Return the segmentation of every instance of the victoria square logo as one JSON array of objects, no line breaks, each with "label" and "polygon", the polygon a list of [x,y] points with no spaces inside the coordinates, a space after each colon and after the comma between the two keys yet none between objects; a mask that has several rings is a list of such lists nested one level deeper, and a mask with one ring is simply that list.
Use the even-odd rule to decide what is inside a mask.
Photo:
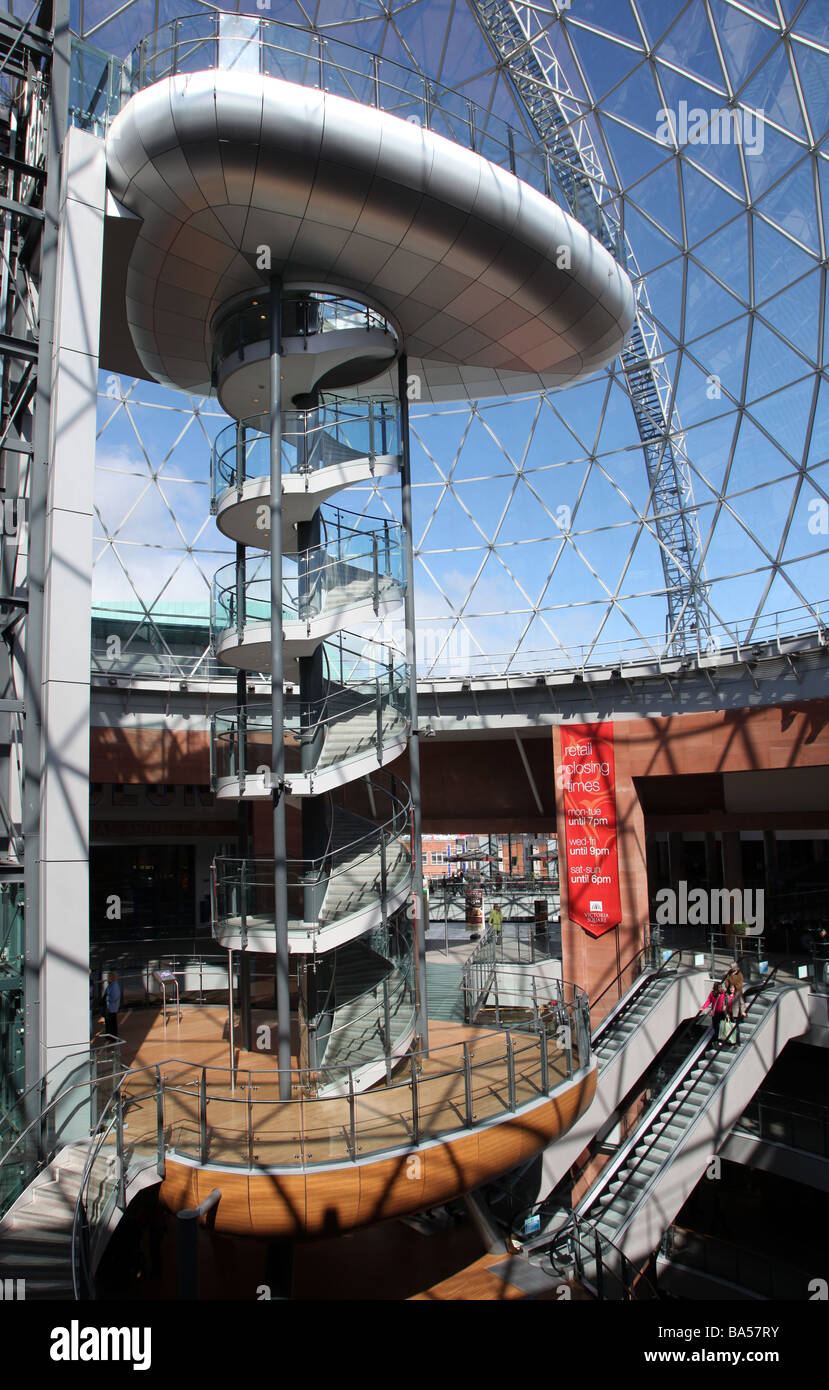
[{"label": "victoria square logo", "polygon": [[761,936],[764,928],[764,890],[711,890],[700,888],[689,891],[687,881],[679,881],[677,889],[661,888],[656,895],[657,908],[655,918],[657,925],[707,926],[734,925],[741,927],[740,935]]},{"label": "victoria square logo", "polygon": [[742,145],[748,156],[761,155],[764,149],[764,117],[762,113],[749,111],[744,108],[690,108],[687,100],[680,100],[677,110],[663,107],[658,110],[656,137],[661,143],[678,148],[688,145]]}]

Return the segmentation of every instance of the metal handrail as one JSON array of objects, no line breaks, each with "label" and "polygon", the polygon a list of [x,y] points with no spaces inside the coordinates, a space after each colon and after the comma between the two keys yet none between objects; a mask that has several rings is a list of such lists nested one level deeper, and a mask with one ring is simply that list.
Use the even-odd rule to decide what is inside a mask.
[{"label": "metal handrail", "polygon": [[[25,1190],[36,1174],[49,1163],[57,1150],[61,1137],[58,1131],[54,1130],[46,1141],[49,1120],[54,1117],[57,1108],[65,1103],[67,1097],[77,1092],[83,1092],[92,1100],[101,1084],[115,1081],[126,1074],[126,1069],[119,1066],[111,1072],[71,1084],[58,1091],[54,1097],[46,1103],[0,1156],[0,1172],[20,1161],[25,1169],[25,1145],[34,1133],[38,1136],[38,1154],[34,1172],[21,1190]],[[0,1216],[5,1213],[0,1194]],[[74,1119],[77,1111],[73,1110],[70,1118]],[[18,1199],[12,1196],[11,1205]],[[95,1126],[100,1122],[96,1119]]]},{"label": "metal handrail", "polygon": [[[129,1068],[119,1073],[117,1088],[97,1122],[98,1136],[90,1146],[77,1198],[72,1237],[73,1280],[76,1298],[81,1296],[81,1272],[85,1268],[86,1244],[81,1238],[85,1218],[84,1204],[89,1178],[102,1146],[116,1129],[116,1202],[125,1209],[127,1177],[123,1117],[125,1105],[155,1097],[157,1104],[155,1159],[159,1176],[163,1176],[166,1154],[178,1152],[165,1138],[164,1097],[181,1093],[199,1102],[198,1161],[210,1161],[206,1110],[211,1098],[208,1076],[223,1078],[223,1093],[212,1098],[240,1106],[245,1119],[245,1168],[262,1171],[253,1160],[254,1111],[261,1105],[272,1115],[275,1101],[252,1098],[253,1078],[260,1078],[279,1093],[279,1070],[241,1072],[227,1068],[196,1066],[182,1059],[168,1058],[163,1064]],[[357,1149],[359,1135],[352,1067],[324,1069],[326,1074],[339,1075],[348,1088],[351,1138],[345,1140],[348,1159],[363,1161],[371,1153],[410,1151],[411,1144],[492,1124],[498,1115],[475,1115],[472,1082],[476,1071],[475,1050],[486,1038],[411,1051],[407,1078],[385,1085],[383,1092],[409,1092],[410,1132],[398,1142],[385,1136],[372,1147]],[[542,1028],[537,1034],[522,1037],[517,1044],[508,1031],[499,1033],[507,1045],[501,1061],[506,1067],[505,1081],[509,1094],[503,1115],[516,1113],[548,1096],[589,1067],[591,1061],[589,1032],[580,1032],[578,1059],[554,1044],[565,1066],[562,1078],[551,1076],[549,1046],[555,1035]],[[426,1061],[449,1062],[453,1054],[460,1064],[443,1068],[428,1079],[464,1077],[465,1103],[457,1125],[447,1124],[434,1132],[419,1100],[424,1065]],[[292,1105],[300,1126],[298,1165],[306,1167],[307,1134],[313,1127],[314,1106],[331,1104],[328,1098],[309,1098],[279,1102],[280,1108]],[[516,1089],[516,1061],[537,1053],[539,1061],[538,1095],[527,1101],[520,1101]],[[580,988],[563,981],[563,987],[573,993],[568,1009],[575,1026],[586,1011],[586,997]],[[291,1085],[309,1088],[316,1069],[296,1068],[289,1073]],[[151,1088],[132,1096],[126,1091],[131,1078],[152,1076]],[[491,1090],[493,1058],[487,1050],[479,1065],[487,1073],[487,1088]],[[163,1067],[177,1070],[174,1085],[166,1085]],[[182,1086],[181,1069],[190,1073]],[[225,1162],[235,1170],[241,1165]]]},{"label": "metal handrail", "polygon": [[[552,672],[586,674],[593,670],[606,672],[611,665],[623,671],[626,666],[651,662],[659,666],[662,659],[669,659],[672,667],[679,667],[680,661],[661,653],[660,642],[664,642],[664,635],[642,639],[647,645],[626,655],[623,642],[592,646],[586,657],[564,646],[516,656],[512,653],[470,654],[465,657],[462,673],[435,675],[431,668],[420,676],[419,685],[426,694],[445,684],[450,687],[462,679],[476,679],[475,666],[481,663],[480,678],[499,678],[509,683]],[[121,657],[113,657],[93,650],[92,669],[94,673],[130,675],[130,662],[154,662],[159,671],[137,674],[149,680],[208,679],[235,681],[237,675],[222,664],[210,662],[207,651],[193,655],[176,656],[170,653],[132,652],[126,649]],[[816,636],[822,648],[829,645],[829,632],[819,617],[820,610],[829,609],[829,600],[814,605],[817,615],[807,606],[771,614],[764,619],[774,631],[765,638],[759,630],[752,640],[752,651],[764,641],[778,653],[784,651],[784,640],[802,640]],[[715,650],[686,655],[685,662],[709,664],[720,658],[735,657],[748,661],[751,655],[734,640],[734,634],[726,633],[726,639]],[[780,620],[791,612],[800,616],[791,620],[795,630],[789,633],[781,630]],[[206,643],[210,623],[207,619],[197,618],[204,626]],[[739,619],[734,627],[751,626],[749,619]],[[813,625],[807,629],[801,625],[808,615]],[[136,613],[125,614],[134,623]]]},{"label": "metal handrail", "polygon": [[[588,1210],[621,1167],[629,1153],[639,1143],[666,1103],[676,1092],[684,1079],[708,1047],[714,1035],[714,1027],[709,1027],[702,1034],[699,1042],[682,1062],[646,1114],[603,1170],[597,1181],[587,1192],[579,1205],[579,1211]],[[654,1132],[645,1148],[636,1161],[636,1169],[647,1158],[668,1122],[667,1116],[664,1125],[654,1128]],[[774,981],[776,971],[772,971],[755,992],[746,1008],[746,1015],[756,1001]],[[717,1059],[717,1054],[711,1054],[694,1083],[694,1088],[706,1077]],[[686,1021],[682,1033],[691,1035],[697,1020],[706,1012],[703,1006],[692,1019]],[[694,1126],[699,1116],[695,1116],[686,1129],[686,1134]],[[641,1203],[641,1197],[631,1211]]]},{"label": "metal handrail", "polygon": [[[503,936],[486,926],[479,942],[464,962],[458,987],[463,996],[465,1017],[473,1022],[477,1006],[469,1000],[473,993],[472,976],[479,968],[488,973],[486,982],[481,981],[477,989],[478,996],[481,1003],[490,991],[494,980],[496,992],[496,1011],[498,1007],[497,993],[498,989],[497,973],[500,966],[531,965],[556,958],[552,952],[537,944],[533,933],[530,939],[530,955],[526,962],[520,961],[521,939],[520,931],[513,939],[519,947],[519,960],[510,959],[505,953],[507,949]],[[502,953],[499,958],[499,948]]]},{"label": "metal handrail", "polygon": [[[362,327],[368,331],[376,329],[397,339],[391,321],[381,312],[359,301],[334,292],[310,291],[306,293],[294,293],[287,291],[281,297],[283,341],[293,337],[308,338],[334,331],[351,330]],[[269,337],[269,292],[260,292],[256,300],[243,300],[219,310],[213,317],[210,327],[213,342],[212,367],[214,381],[227,359],[236,353],[244,358],[247,349],[267,342]],[[290,305],[315,312],[296,315],[296,321],[285,327],[285,309]]]},{"label": "metal handrail", "polygon": [[[605,1301],[605,1279],[609,1276],[622,1291],[622,1301],[632,1301],[636,1289],[638,1298],[644,1293],[648,1299],[657,1299],[659,1295],[642,1271],[636,1269],[618,1246],[599,1230],[573,1213],[566,1225],[559,1228],[546,1244],[543,1240],[540,1247],[546,1253],[553,1268],[555,1258],[567,1253],[573,1258],[575,1273],[582,1285],[595,1295],[598,1301]],[[618,1272],[607,1258],[608,1253],[618,1259]],[[525,1248],[535,1251],[539,1246],[537,1242]]]},{"label": "metal handrail", "polygon": [[[372,777],[369,782],[373,792],[386,796],[395,808],[387,820],[379,823],[353,812],[348,812],[349,816],[364,821],[369,828],[365,833],[333,850],[328,849],[321,856],[301,859],[288,858],[285,863],[289,866],[313,866],[301,868],[297,871],[305,876],[311,873],[324,874],[326,864],[331,860],[347,854],[364,843],[371,842],[372,847],[365,852],[369,855],[376,850],[382,833],[388,831],[390,838],[399,838],[409,825],[412,798],[407,794],[405,801]],[[241,858],[236,856],[216,856],[215,863],[273,864],[273,858],[265,856]],[[335,818],[331,815],[329,830],[333,830]],[[394,782],[396,786],[405,786],[395,777]],[[329,846],[332,837],[329,832]],[[327,877],[334,876],[330,872]]]},{"label": "metal handrail", "polygon": [[[584,1195],[577,1208],[579,1215],[584,1215],[593,1205],[621,1168],[629,1155],[659,1116],[666,1104],[676,1093],[685,1078],[692,1070],[711,1042],[714,1030],[709,1027],[701,1034],[689,1053],[683,1058],[674,1072],[640,1121],[628,1135],[620,1147],[603,1169],[597,1180]],[[645,1151],[638,1161],[638,1167],[660,1135],[661,1130],[657,1129]],[[685,1031],[689,1032],[693,1024],[704,1011],[700,1010],[693,1020],[686,1021]]]},{"label": "metal handrail", "polygon": [[[726,1279],[730,1273],[713,1267],[709,1255],[716,1250],[728,1253],[733,1259],[735,1282],[754,1293],[762,1293],[768,1299],[791,1299],[795,1280],[803,1291],[802,1297],[806,1297],[809,1280],[809,1271],[760,1250],[748,1249],[709,1232],[690,1230],[674,1222],[664,1231],[658,1252],[660,1257],[681,1267],[704,1272],[714,1279]],[[742,1268],[746,1263],[754,1275],[761,1266],[767,1276],[761,1291],[754,1282],[741,1282]],[[687,1247],[678,1247],[677,1238],[680,1234],[691,1238]],[[702,1257],[701,1261],[694,1259],[694,1246]]]},{"label": "metal handrail", "polygon": [[[17,1096],[13,1105],[0,1118],[0,1137],[4,1128],[13,1124],[15,1113],[22,1109],[25,1115],[28,1102],[38,1093],[41,1097],[46,1093],[48,1080],[59,1068],[65,1067],[76,1058],[89,1062],[96,1053],[107,1049],[96,1047],[93,1051],[88,1044],[74,1053],[67,1054],[46,1071],[38,1080],[26,1088]],[[122,1040],[110,1034],[99,1034],[96,1039],[100,1042],[106,1042],[107,1047],[113,1043],[120,1045]],[[56,1101],[65,1092],[60,1089],[51,1100]],[[4,1160],[4,1153],[0,1149],[0,1165]],[[71,1068],[67,1075],[67,1079],[75,1068]],[[79,1060],[78,1065],[83,1065]],[[52,1103],[47,1100],[47,1105]]]},{"label": "metal handrail", "polygon": [[[204,1074],[227,1079],[220,1084],[230,1092],[232,1082],[235,1078],[237,1093],[240,1089],[240,1077],[255,1079],[257,1085],[271,1084],[276,1086],[279,1076],[283,1074],[278,1068],[233,1068],[211,1064],[197,1064],[188,1058],[167,1057],[162,1063],[121,1069],[119,1073],[121,1087],[132,1075],[172,1068],[189,1070],[194,1078],[190,1085],[196,1085]],[[456,1041],[423,1048],[413,1048],[411,1054],[414,1058],[418,1072],[422,1072],[424,1062],[435,1058],[439,1061],[452,1052],[462,1054],[463,1044]],[[568,981],[556,981],[566,994],[573,992],[569,1000],[565,997],[563,1006],[569,1011],[583,1009],[586,998],[582,989]],[[500,1036],[505,1039],[509,1030],[488,1028],[481,1031],[481,1035],[469,1041],[468,1046],[473,1049],[493,1038]],[[310,1068],[293,1067],[288,1072],[295,1087],[315,1069]],[[533,1042],[528,1039],[524,1051],[530,1051],[538,1044],[535,1035]],[[590,1058],[587,1054],[576,1070],[583,1070],[589,1063]],[[439,1075],[459,1074],[463,1069],[462,1065]],[[552,1039],[554,1030],[541,1028],[540,1033]],[[490,1067],[492,1058],[488,1056],[481,1066]],[[272,1105],[272,1101],[267,1099],[257,1103]],[[294,1102],[286,1101],[285,1106]],[[176,1084],[181,1085],[180,1077]]]},{"label": "metal handrail", "polygon": [[[384,981],[365,993],[376,994],[380,989],[379,1009],[367,1009],[358,1018],[336,1027],[332,1027],[326,1036],[325,1047],[327,1053],[332,1039],[373,1017],[382,1022],[383,1050],[373,1057],[361,1060],[358,1064],[333,1064],[325,1062],[325,1053],[314,1070],[317,1091],[321,1087],[332,1087],[343,1082],[343,1067],[351,1077],[363,1070],[384,1063],[388,1083],[391,1079],[393,1069],[409,1055],[410,1025],[414,1024],[416,1012],[413,984],[409,974],[402,971],[393,971],[398,977],[394,985],[394,995],[389,988],[388,995],[382,993]],[[392,1021],[398,1021],[403,1017],[403,1025],[397,1029],[398,1051],[394,1047],[391,1026]],[[404,1013],[408,1002],[408,1014]]]},{"label": "metal handrail", "polygon": [[[647,958],[653,959],[653,945],[650,943],[634,954],[625,965],[621,967],[613,978],[595,998],[590,1001],[591,1012],[598,1006],[609,992],[618,986],[627,971],[638,962],[643,968],[639,969],[633,977],[630,984],[624,992],[617,1000],[617,1004],[622,1004],[630,990],[635,986],[645,972],[644,963]],[[610,1013],[602,1023],[611,1017]]]},{"label": "metal handrail", "polygon": [[[633,1001],[630,993],[641,984],[647,984],[659,978],[663,973],[675,967],[687,952],[698,954],[691,948],[677,948],[671,950],[657,967],[645,967],[636,975],[626,991],[618,1000],[615,1006],[599,1023],[593,1031],[594,1043],[598,1040],[603,1033]],[[635,962],[641,957],[643,961],[648,957],[655,961],[658,948],[653,942],[637,953],[600,994],[590,1003],[591,1013],[609,991],[619,982],[631,963]]]},{"label": "metal handrail", "polygon": [[[277,20],[259,19],[254,40],[259,50],[259,69],[267,71],[266,55],[284,53],[293,64],[302,63],[316,79],[303,85],[330,88],[333,74],[341,76],[344,96],[353,96],[351,78],[363,85],[362,101],[393,113],[402,109],[407,117],[416,105],[423,125],[477,152],[522,179],[548,197],[552,196],[555,162],[534,136],[512,127],[484,107],[405,66],[338,39],[331,39],[301,25],[291,25]],[[114,58],[111,65],[122,67],[127,75],[128,90],[113,91],[101,118],[92,113],[87,117],[106,125],[134,92],[178,73],[181,64],[197,52],[207,70],[219,67],[220,15],[185,15],[146,34],[122,65]],[[296,35],[307,38],[308,50],[304,55],[297,52]],[[112,90],[119,84],[112,80],[109,85]]]},{"label": "metal handrail", "polygon": [[[337,700],[338,695],[346,696],[350,690],[358,691],[358,686],[374,685],[375,691],[357,703],[302,723],[301,712],[285,719],[285,729],[292,729],[295,723],[299,723],[300,743],[313,742],[320,730],[349,719],[362,712],[375,709],[377,702],[377,687],[383,682],[387,687],[381,697],[385,704],[394,706],[394,696],[407,689],[408,676],[406,667],[395,666],[390,676],[389,668],[385,668],[385,677],[368,678],[354,685],[331,689],[320,700],[302,702],[305,710],[313,712],[316,708],[325,709]],[[217,743],[239,737],[239,723],[244,719],[245,731],[271,729],[271,706],[263,701],[258,704],[247,703],[241,706],[230,706],[216,711],[211,717],[211,730]],[[227,727],[220,731],[219,724],[222,720]],[[262,716],[261,722],[255,723],[260,712]]]},{"label": "metal handrail", "polygon": [[[405,581],[400,570],[402,528],[396,523],[384,523],[381,531],[361,531],[349,528],[349,535],[329,545],[314,546],[296,553],[297,573],[282,578],[283,622],[306,622],[332,610],[332,599],[339,589],[345,593],[355,577],[371,587],[371,596],[376,605],[380,597],[379,584],[392,583],[399,591],[400,602],[405,591]],[[245,597],[245,615],[237,614],[238,575],[235,561],[222,566],[215,572],[211,588],[211,628],[215,636],[224,631],[269,620],[271,608],[270,557],[258,556],[254,559],[255,573],[250,573],[250,564],[242,587]],[[365,547],[349,550],[349,540],[363,542]],[[378,545],[378,534],[392,542],[389,547]],[[362,601],[351,597],[343,606],[347,608]],[[250,612],[253,605],[261,606],[261,612]],[[340,554],[330,554],[335,544]]]},{"label": "metal handrail", "polygon": [[[334,1001],[324,1011],[336,1016],[339,1008],[349,1007],[358,1002],[371,996],[375,996],[378,990],[382,991],[384,984],[394,976],[398,977],[394,986],[396,990],[402,991],[409,982],[407,969],[405,965],[397,965],[389,959],[390,970],[373,984],[350,998],[342,1001],[339,1005]],[[372,1016],[373,1010],[367,1008],[364,1012],[358,1015],[348,1023],[332,1026],[327,1035],[328,1040],[337,1034],[357,1026],[364,1019]]]},{"label": "metal handrail", "polygon": [[[346,398],[326,393],[315,408],[304,411],[287,411],[283,420],[283,473],[306,473],[327,468],[322,445],[324,439],[353,455],[352,461],[365,458],[371,467],[378,455],[400,456],[400,441],[394,431],[399,431],[399,403],[394,397]],[[214,504],[225,491],[239,488],[249,478],[268,477],[270,467],[269,436],[261,427],[261,416],[240,422],[245,431],[241,476],[238,458],[238,427],[236,423],[221,429],[211,445],[211,496]],[[367,448],[362,449],[339,437],[341,432],[361,425],[368,428]],[[301,462],[292,462],[285,452],[301,440],[305,441]],[[261,456],[261,466],[250,467],[251,457]],[[376,447],[378,443],[396,445],[393,449]],[[331,465],[338,465],[343,460],[331,459]]]}]

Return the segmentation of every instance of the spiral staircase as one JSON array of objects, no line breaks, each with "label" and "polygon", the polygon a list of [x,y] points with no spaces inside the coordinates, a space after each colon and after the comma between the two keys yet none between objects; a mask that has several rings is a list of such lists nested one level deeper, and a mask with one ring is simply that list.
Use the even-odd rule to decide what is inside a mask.
[{"label": "spiral staircase", "polygon": [[[282,413],[282,666],[285,682],[285,798],[303,854],[288,860],[288,945],[295,968],[301,1063],[319,1096],[364,1089],[391,1071],[408,1050],[415,1031],[411,933],[404,911],[412,885],[411,806],[406,786],[383,769],[404,751],[410,728],[408,667],[392,646],[370,643],[345,627],[393,615],[405,596],[404,536],[397,522],[329,505],[339,491],[398,474],[401,456],[399,405],[392,397],[346,394],[393,362],[397,347],[394,326],[370,307],[333,294],[291,293],[281,302],[283,397],[302,407]],[[237,543],[236,559],[215,574],[211,614],[212,640],[217,659],[241,672],[271,672],[270,437],[265,413],[268,297],[260,296],[222,312],[214,327],[214,383],[223,406],[237,420],[216,438],[211,461],[212,507],[220,532]],[[211,780],[217,799],[244,803],[272,801],[272,704],[250,700],[242,676],[235,707],[215,714],[211,726]],[[274,869],[272,857],[218,857],[213,864],[213,934],[224,948],[268,955],[276,951]]]}]

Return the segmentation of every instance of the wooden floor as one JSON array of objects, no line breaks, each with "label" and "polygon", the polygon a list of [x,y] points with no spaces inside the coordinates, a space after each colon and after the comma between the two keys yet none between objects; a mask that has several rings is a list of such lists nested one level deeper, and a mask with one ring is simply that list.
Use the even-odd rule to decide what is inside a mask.
[{"label": "wooden floor", "polygon": [[427,1289],[412,1296],[408,1301],[499,1301],[524,1299],[528,1296],[519,1288],[504,1280],[501,1276],[490,1272],[493,1267],[503,1263],[506,1256],[502,1253],[485,1255],[451,1276]]},{"label": "wooden floor", "polygon": [[[179,1017],[169,1013],[165,1021],[159,1009],[136,1009],[124,1011],[119,1017],[119,1035],[124,1041],[122,1056],[127,1066],[152,1066],[173,1058],[199,1066],[231,1070],[231,1057],[227,1008],[219,1005],[184,1006]],[[434,1020],[429,1024],[429,1043],[431,1049],[468,1040],[493,1037],[493,1029]],[[233,1066],[240,1071],[276,1072],[279,1063],[274,1050],[246,1050],[238,1046],[238,1033],[234,1041]],[[254,1028],[260,1026],[271,1027],[275,1047],[275,1020],[265,1010],[253,1013]],[[292,1066],[298,1066],[297,1038],[293,1037]]]},{"label": "wooden floor", "polygon": [[[511,1117],[505,1033],[451,1022],[433,1022],[429,1034],[430,1052],[420,1061],[417,1077],[418,1131],[414,1126],[411,1073],[408,1061],[396,1070],[392,1086],[379,1085],[356,1096],[353,1116],[347,1096],[309,1097],[296,1084],[290,1102],[279,1099],[276,1059],[268,1053],[234,1051],[235,1075],[231,1073],[226,1009],[216,1006],[184,1007],[180,1019],[149,1010],[124,1011],[119,1020],[119,1031],[125,1042],[124,1059],[134,1070],[123,1085],[130,1139],[137,1151],[156,1146],[155,1084],[157,1067],[164,1082],[164,1127],[168,1145],[182,1156],[213,1163],[263,1167],[303,1167],[306,1163],[327,1164],[408,1147],[419,1140],[457,1134],[468,1127],[462,1049],[466,1042],[471,1070],[472,1122]],[[513,1039],[514,1097],[518,1107],[543,1099],[538,1035],[514,1034]],[[567,1078],[565,1060],[549,1038],[548,1084]],[[203,1068],[207,1103],[207,1153],[200,1148],[200,1086]]]}]

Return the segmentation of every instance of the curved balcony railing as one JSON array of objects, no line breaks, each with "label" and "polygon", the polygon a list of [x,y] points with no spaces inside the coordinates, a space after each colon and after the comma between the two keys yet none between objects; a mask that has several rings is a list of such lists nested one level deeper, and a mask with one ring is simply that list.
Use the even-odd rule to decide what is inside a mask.
[{"label": "curved balcony railing", "polygon": [[[361,330],[386,334],[396,339],[396,335],[389,321],[383,314],[360,301],[332,293],[319,292],[299,294],[287,291],[281,297],[281,331],[283,339],[297,338],[306,339],[319,335]],[[251,301],[223,307],[213,321],[213,347],[212,368],[215,378],[228,358],[236,354],[243,362],[249,349],[270,342],[270,295],[263,293]]]},{"label": "curved balcony railing", "polygon": [[106,1127],[118,1104],[129,1131],[125,1143],[137,1151],[145,1142],[150,1151],[207,1163],[250,1169],[272,1166],[299,1169],[380,1155],[503,1120],[555,1093],[556,1089],[590,1067],[591,1057],[585,995],[569,982],[563,988],[573,1046],[568,1051],[558,1046],[556,1030],[520,1031],[482,1030],[471,1039],[408,1053],[391,1084],[375,1087],[363,1095],[354,1093],[348,1066],[330,1069],[329,1077],[344,1083],[345,1095],[328,1098],[313,1095],[319,1076],[307,1068],[293,1068],[290,1074],[292,1100],[280,1102],[278,1069],[246,1070],[196,1066],[179,1058],[127,1071],[99,1128],[105,1132],[90,1156],[90,1171],[103,1142],[112,1151],[117,1135]]},{"label": "curved balcony railing", "polygon": [[463,969],[460,986],[463,997],[464,1015],[467,1022],[515,1028],[544,1026],[550,1029],[562,1028],[565,1024],[561,981],[553,975],[552,958],[524,964],[492,957],[485,953]]},{"label": "curved balcony railing", "polygon": [[[401,453],[400,408],[396,399],[385,397],[354,399],[326,396],[315,409],[304,411],[286,411],[283,415],[282,446],[282,471],[289,474],[308,474],[330,467],[366,459],[371,466],[378,456],[399,457]],[[236,423],[226,427],[215,437],[211,452],[211,504],[215,512],[220,497],[231,488],[240,491],[247,480],[268,478],[270,471],[270,437],[257,418],[245,423],[243,441],[240,448]]]},{"label": "curved balcony railing", "polygon": [[0,1219],[65,1144],[88,1139],[123,1073],[120,1039],[109,1039],[84,1048],[62,1059],[17,1098],[16,1103],[0,1118]]},{"label": "curved balcony railing", "polygon": [[[318,702],[289,702],[286,714],[285,767],[286,775],[316,775],[346,766],[372,752],[381,766],[389,746],[396,748],[409,730],[409,673],[406,664],[383,668],[376,664],[377,674],[344,687],[334,687]],[[272,722],[270,704],[260,703],[218,711],[211,719],[211,785],[214,791],[236,786],[239,797],[244,795],[247,777],[260,777],[267,781],[271,764]]]},{"label": "curved balcony railing", "polygon": [[[299,552],[293,559],[294,571],[283,576],[283,622],[309,624],[318,619],[369,606],[377,616],[381,607],[401,602],[405,591],[404,533],[399,524],[367,517],[354,519],[360,524],[329,527],[323,544]],[[270,556],[254,555],[247,559],[244,583],[239,580],[236,561],[221,567],[215,574],[211,593],[211,638],[215,647],[228,631],[235,631],[240,641],[247,625],[262,625],[270,622],[271,605]]]},{"label": "curved balcony railing", "polygon": [[80,1185],[73,1226],[72,1252],[76,1299],[94,1295],[93,1258],[116,1209],[126,1210],[128,1185],[136,1172],[154,1165],[163,1174],[165,1158],[257,1173],[272,1168],[300,1171],[409,1151],[423,1143],[445,1140],[508,1120],[551,1097],[591,1065],[587,999],[579,988],[568,984],[565,988],[574,1047],[567,1053],[557,1045],[556,1034],[541,1028],[537,1033],[483,1032],[473,1039],[409,1053],[392,1082],[361,1094],[355,1091],[349,1067],[338,1069],[343,1095],[313,1096],[318,1077],[308,1069],[290,1071],[291,1100],[280,1100],[280,1074],[276,1069],[249,1071],[197,1066],[177,1059],[127,1071],[101,1117]]},{"label": "curved balcony railing", "polygon": [[[329,798],[329,838],[326,853],[316,859],[288,859],[287,865],[289,937],[291,931],[320,944],[351,919],[361,918],[375,909],[379,917],[406,894],[412,875],[410,840],[412,807],[407,788],[395,778],[380,774],[368,783],[377,819],[371,821],[333,806]],[[212,918],[214,935],[219,940],[239,937],[243,947],[251,933],[256,933],[257,949],[267,950],[272,937],[274,952],[274,859],[247,859],[219,856],[212,865]]]},{"label": "curved balcony railing", "polygon": [[558,193],[559,170],[565,179],[571,174],[567,161],[553,156],[526,131],[513,128],[491,111],[391,59],[305,28],[258,16],[206,13],[174,19],[144,37],[125,60],[110,58],[77,39],[74,44],[70,102],[74,123],[101,134],[135,92],[173,75],[220,69],[247,75],[262,74],[331,93],[408,120],[477,153],[565,206],[565,198]]}]

